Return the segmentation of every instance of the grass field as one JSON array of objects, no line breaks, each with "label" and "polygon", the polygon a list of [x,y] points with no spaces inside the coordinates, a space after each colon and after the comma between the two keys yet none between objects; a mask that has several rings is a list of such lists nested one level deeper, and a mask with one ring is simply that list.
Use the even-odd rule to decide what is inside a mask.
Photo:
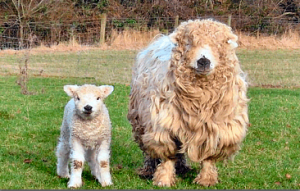
[{"label": "grass field", "polygon": [[[66,189],[68,179],[60,179],[56,174],[56,158],[54,153],[58,137],[63,114],[63,108],[69,99],[63,90],[63,85],[71,84],[95,83],[99,85],[108,83],[115,86],[115,90],[106,100],[106,104],[109,110],[113,127],[111,169],[114,185],[108,188],[115,189],[157,189],[150,180],[140,179],[135,172],[137,168],[142,166],[142,154],[137,145],[132,138],[131,127],[126,118],[128,101],[131,67],[136,51],[116,51],[100,52],[95,50],[86,52],[74,53],[54,53],[32,54],[29,58],[30,77],[28,84],[31,95],[23,95],[16,83],[17,78],[13,74],[18,72],[18,64],[23,55],[1,55],[0,66],[0,72],[6,76],[0,77],[0,125],[2,132],[0,136],[1,141],[0,152],[0,189]],[[279,89],[266,89],[259,87],[249,87],[248,97],[252,99],[249,108],[250,126],[241,150],[233,162],[229,161],[227,165],[218,162],[218,168],[220,183],[207,189],[300,189],[300,154],[299,150],[300,144],[298,133],[300,133],[300,107],[299,103],[300,95],[300,89],[293,88]],[[251,51],[241,50],[238,54],[244,69],[247,73],[253,85],[280,86],[287,87],[298,86],[300,79],[299,62],[299,51]],[[206,189],[192,183],[200,169],[197,164],[191,163],[192,172],[183,177],[179,177],[176,186],[171,189]],[[84,184],[81,189],[102,189],[99,183],[91,176],[88,166],[84,167],[83,178]],[[82,66],[84,70],[78,70]]]},{"label": "grass field", "polygon": [[[137,51],[133,51],[125,50],[121,51],[105,50],[91,50],[87,51],[59,52],[60,51],[53,52],[49,51],[39,52],[32,51],[29,55],[29,75],[47,77],[51,76],[62,77],[86,77],[94,79],[94,81],[105,83],[116,83],[129,84],[131,77],[131,69]],[[242,50],[244,49],[238,51],[238,56],[240,60],[243,70],[248,74],[249,80],[253,86],[284,86],[282,87],[300,86],[300,70],[296,69],[300,67],[300,49],[296,50]],[[25,54],[0,54],[0,74],[5,75],[17,74],[19,71],[19,63],[24,64]]]}]

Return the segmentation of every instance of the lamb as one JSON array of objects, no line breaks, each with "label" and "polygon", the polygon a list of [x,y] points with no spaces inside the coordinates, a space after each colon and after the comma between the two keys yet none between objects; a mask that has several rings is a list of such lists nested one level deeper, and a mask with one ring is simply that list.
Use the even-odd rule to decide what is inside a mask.
[{"label": "lamb", "polygon": [[[92,173],[101,184],[103,187],[114,184],[112,182],[109,165],[110,153],[111,131],[111,123],[108,111],[104,103],[103,102],[106,97],[111,94],[114,89],[113,86],[104,85],[98,86],[86,84],[81,86],[73,85],[64,85],[64,91],[72,98],[65,107],[60,136],[56,152],[57,160],[57,173],[59,177],[70,178],[68,184],[68,188],[75,188],[83,186],[81,176],[85,160],[88,162]],[[68,165],[70,159],[71,161],[71,174],[70,176]]]},{"label": "lamb", "polygon": [[234,156],[240,148],[241,143],[246,135],[248,121],[248,112],[247,83],[235,52],[238,38],[227,25],[210,19],[200,20],[196,19],[181,23],[177,29],[169,35],[159,37],[144,50],[138,53],[132,74],[129,109],[127,117],[131,124],[135,140],[139,145],[145,156],[144,167],[138,172],[149,177],[153,174],[153,184],[159,186],[173,186],[176,181],[176,173],[182,169],[187,168],[184,155],[188,156],[191,161],[201,164],[203,168],[193,182],[203,186],[215,185],[218,181],[216,161],[225,160]]}]

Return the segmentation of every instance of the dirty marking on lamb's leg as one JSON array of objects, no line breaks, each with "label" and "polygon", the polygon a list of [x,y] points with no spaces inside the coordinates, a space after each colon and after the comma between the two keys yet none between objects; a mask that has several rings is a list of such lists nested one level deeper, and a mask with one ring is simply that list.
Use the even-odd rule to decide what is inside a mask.
[{"label": "dirty marking on lamb's leg", "polygon": [[108,166],[108,162],[106,161],[100,161],[100,167],[103,168],[107,168]]},{"label": "dirty marking on lamb's leg", "polygon": [[82,161],[80,161],[74,160],[73,162],[74,168],[75,170],[83,168],[82,167]]}]

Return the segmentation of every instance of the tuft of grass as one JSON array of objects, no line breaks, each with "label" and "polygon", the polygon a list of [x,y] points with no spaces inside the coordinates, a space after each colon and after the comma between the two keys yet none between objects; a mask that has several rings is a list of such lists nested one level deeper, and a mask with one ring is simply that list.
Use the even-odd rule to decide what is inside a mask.
[{"label": "tuft of grass", "polygon": [[[49,78],[31,77],[27,88],[37,90],[35,95],[24,95],[20,93],[20,87],[15,84],[17,78],[13,76],[0,77],[0,87],[6,87],[5,91],[0,91],[0,116],[1,132],[0,137],[1,141],[0,152],[0,189],[66,189],[68,179],[59,178],[56,174],[56,164],[55,149],[59,135],[60,126],[62,121],[64,106],[70,98],[63,91],[64,84],[82,84],[88,82],[94,83],[91,79],[73,78]],[[192,171],[184,177],[178,177],[177,184],[170,189],[300,189],[300,171],[298,159],[300,155],[299,149],[300,145],[298,134],[300,130],[299,114],[300,110],[299,101],[300,89],[274,89],[250,88],[247,96],[251,99],[249,107],[250,126],[246,138],[238,155],[226,165],[218,163],[218,168],[220,183],[215,186],[204,188],[191,182],[200,170],[199,164],[191,163]],[[124,84],[112,83],[116,89],[105,101],[109,111],[112,122],[111,171],[114,185],[105,189],[161,189],[153,185],[151,180],[140,179],[135,170],[143,165],[143,158],[142,153],[132,138],[131,127],[126,118],[130,87]],[[84,186],[80,189],[102,189],[101,185],[93,178],[86,164],[83,174]],[[104,84],[96,82],[97,85]]]}]

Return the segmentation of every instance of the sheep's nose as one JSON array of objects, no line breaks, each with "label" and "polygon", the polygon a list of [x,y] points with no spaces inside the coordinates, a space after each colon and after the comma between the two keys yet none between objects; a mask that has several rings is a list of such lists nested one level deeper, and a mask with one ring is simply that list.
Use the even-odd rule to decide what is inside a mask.
[{"label": "sheep's nose", "polygon": [[87,105],[83,108],[87,111],[91,111],[92,110],[92,106],[88,105]]},{"label": "sheep's nose", "polygon": [[203,57],[198,60],[197,62],[198,68],[207,68],[210,64],[211,63],[209,59],[208,59],[203,56]]}]

